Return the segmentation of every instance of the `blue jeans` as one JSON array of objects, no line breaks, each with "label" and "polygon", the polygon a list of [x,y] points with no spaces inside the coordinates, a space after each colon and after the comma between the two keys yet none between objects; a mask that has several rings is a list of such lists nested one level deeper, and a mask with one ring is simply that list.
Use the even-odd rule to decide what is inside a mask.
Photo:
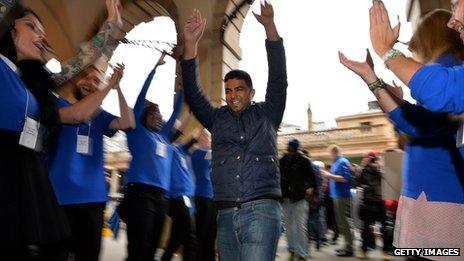
[{"label": "blue jeans", "polygon": [[281,232],[281,208],[280,203],[274,200],[266,199],[244,203],[240,208],[232,208],[219,210],[217,220],[218,244],[219,254],[221,261],[271,261],[275,260],[278,242]]},{"label": "blue jeans", "polygon": [[284,226],[285,226],[288,245],[288,250],[293,253],[300,257],[309,257],[309,247],[307,234],[308,212],[308,203],[305,199],[295,202],[285,198],[283,204],[283,208]]}]

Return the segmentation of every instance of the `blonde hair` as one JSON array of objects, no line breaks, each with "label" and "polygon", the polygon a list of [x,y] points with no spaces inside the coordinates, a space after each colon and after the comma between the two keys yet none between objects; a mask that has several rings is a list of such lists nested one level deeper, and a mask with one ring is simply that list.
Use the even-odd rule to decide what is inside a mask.
[{"label": "blonde hair", "polygon": [[451,54],[461,61],[464,60],[464,52],[463,43],[458,33],[455,31],[447,27],[447,25],[452,15],[449,11],[442,9],[437,9],[424,16],[415,31],[409,43],[409,50],[417,56],[420,62],[425,64],[433,62],[445,54]]},{"label": "blonde hair", "polygon": [[336,153],[338,156],[341,152],[341,150],[339,146],[335,144],[331,144],[327,149],[329,153]]}]

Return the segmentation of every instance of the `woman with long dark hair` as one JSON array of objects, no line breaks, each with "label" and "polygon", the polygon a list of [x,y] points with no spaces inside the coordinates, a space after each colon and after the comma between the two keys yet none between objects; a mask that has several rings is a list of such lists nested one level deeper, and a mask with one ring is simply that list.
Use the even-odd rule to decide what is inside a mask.
[{"label": "woman with long dark hair", "polygon": [[0,158],[0,219],[3,229],[0,239],[0,260],[27,260],[31,259],[48,260],[54,260],[59,258],[60,243],[71,235],[62,212],[58,205],[46,171],[44,151],[51,147],[59,124],[58,110],[51,93],[54,83],[43,66],[46,42],[44,30],[38,16],[28,9],[22,7],[18,17],[9,28],[9,33],[4,34],[0,40],[0,80],[1,84],[0,107]]}]

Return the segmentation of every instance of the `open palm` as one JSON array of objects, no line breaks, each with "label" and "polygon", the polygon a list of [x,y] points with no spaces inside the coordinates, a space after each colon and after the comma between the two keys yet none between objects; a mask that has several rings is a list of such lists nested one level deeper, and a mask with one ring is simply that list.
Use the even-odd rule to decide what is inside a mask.
[{"label": "open palm", "polygon": [[206,19],[203,19],[199,10],[195,9],[190,17],[186,22],[183,29],[183,33],[184,39],[186,43],[198,43],[202,36],[204,32],[206,25]]},{"label": "open palm", "polygon": [[364,62],[360,62],[348,59],[343,53],[339,51],[339,57],[340,63],[361,77],[367,84],[374,82],[377,78],[375,74],[374,68],[374,64],[372,58],[368,49],[367,50],[366,59]]}]

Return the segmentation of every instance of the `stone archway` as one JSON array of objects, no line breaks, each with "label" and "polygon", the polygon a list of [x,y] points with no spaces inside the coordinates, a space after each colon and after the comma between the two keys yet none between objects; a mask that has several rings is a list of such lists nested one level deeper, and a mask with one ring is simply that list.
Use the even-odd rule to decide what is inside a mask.
[{"label": "stone archway", "polygon": [[[54,1],[40,0],[25,0],[25,4],[35,11],[40,17],[45,26],[48,39],[60,60],[66,60],[76,53],[79,47],[80,43],[87,41],[95,34],[101,24],[106,18],[105,1],[85,0],[58,0]],[[123,9],[122,13],[124,25],[122,29],[126,32],[130,31],[133,27],[141,22],[150,20],[157,16],[170,16],[178,25],[178,11],[177,6],[173,0],[122,0]]]},{"label": "stone archway", "polygon": [[[214,34],[217,36],[217,41],[212,42],[215,46],[215,61],[212,61],[215,66],[212,70],[213,75],[217,75],[216,86],[222,86],[222,80],[227,72],[233,69],[238,69],[240,61],[242,57],[242,52],[240,46],[240,35],[244,20],[254,0],[229,0],[225,1],[219,1],[216,3],[213,21]],[[217,99],[213,100],[218,104],[222,103],[221,99],[224,95],[223,88],[216,88],[208,93]]]}]

